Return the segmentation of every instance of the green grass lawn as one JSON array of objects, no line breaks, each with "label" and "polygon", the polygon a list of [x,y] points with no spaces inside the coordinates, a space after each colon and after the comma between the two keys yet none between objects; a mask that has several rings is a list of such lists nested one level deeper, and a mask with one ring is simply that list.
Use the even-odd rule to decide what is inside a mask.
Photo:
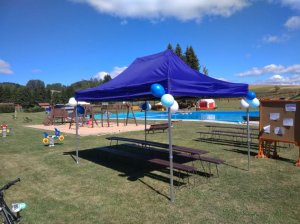
[{"label": "green grass lawn", "polygon": [[[219,166],[220,176],[207,179],[198,175],[196,186],[184,187],[176,190],[176,202],[172,204],[168,199],[169,193],[168,172],[164,170],[159,171],[151,169],[146,165],[129,160],[107,156],[98,152],[95,148],[109,145],[106,136],[97,136],[79,137],[79,148],[80,164],[76,164],[70,155],[74,153],[75,147],[75,135],[65,134],[64,144],[53,147],[45,147],[42,143],[43,131],[24,127],[23,117],[28,117],[32,119],[32,123],[41,124],[44,114],[40,113],[33,114],[19,113],[16,120],[12,120],[12,114],[0,114],[0,121],[5,121],[13,130],[13,134],[5,138],[0,137],[0,185],[17,177],[21,177],[21,182],[9,189],[6,193],[7,202],[23,201],[28,204],[28,208],[22,212],[23,218],[23,223],[31,224],[92,223],[300,223],[300,168],[293,165],[299,153],[297,148],[285,148],[280,150],[279,155],[283,158],[278,160],[253,158],[258,148],[252,148],[251,169],[247,172],[247,148],[242,144],[223,144],[216,142],[199,141],[199,136],[197,132],[206,128],[202,122],[177,122],[173,129],[173,144],[209,150],[209,156],[225,159],[227,164]],[[148,134],[150,140],[168,143],[168,133]],[[120,134],[125,137],[144,138],[144,131]]]}]

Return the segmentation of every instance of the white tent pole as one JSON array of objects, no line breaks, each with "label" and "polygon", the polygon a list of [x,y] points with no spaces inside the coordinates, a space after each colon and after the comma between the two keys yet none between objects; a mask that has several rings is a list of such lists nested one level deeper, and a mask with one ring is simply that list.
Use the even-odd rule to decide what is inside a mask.
[{"label": "white tent pole", "polygon": [[78,120],[78,114],[77,110],[78,100],[75,107],[76,121],[76,163],[79,164],[78,155],[78,147],[79,149],[78,142],[78,125],[79,127]]},{"label": "white tent pole", "polygon": [[250,133],[249,118],[249,108],[247,108],[247,137],[248,153],[248,172],[250,169]]},{"label": "white tent pole", "polygon": [[168,111],[168,119],[169,141],[169,152],[170,170],[170,198],[171,202],[175,202],[174,188],[173,183],[173,157],[172,140],[172,135],[171,118],[171,110],[169,106]]}]

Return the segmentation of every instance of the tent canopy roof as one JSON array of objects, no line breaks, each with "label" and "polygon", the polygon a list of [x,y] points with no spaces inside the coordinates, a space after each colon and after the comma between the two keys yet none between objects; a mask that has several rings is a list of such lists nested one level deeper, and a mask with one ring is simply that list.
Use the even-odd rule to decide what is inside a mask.
[{"label": "tent canopy roof", "polygon": [[154,98],[150,90],[151,85],[155,83],[159,83],[165,88],[166,92],[176,97],[234,97],[245,96],[248,91],[248,85],[240,83],[232,83],[219,80],[202,74],[191,68],[170,50],[167,50],[162,52],[148,56],[138,58],[125,70],[115,78],[108,82],[97,87],[79,91],[76,92],[75,96],[76,100],[87,101],[111,101],[134,100],[141,100]]}]

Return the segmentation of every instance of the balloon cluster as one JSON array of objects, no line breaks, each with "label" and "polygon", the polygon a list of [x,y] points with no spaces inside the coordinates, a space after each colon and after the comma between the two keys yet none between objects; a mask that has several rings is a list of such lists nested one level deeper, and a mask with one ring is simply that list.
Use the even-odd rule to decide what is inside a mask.
[{"label": "balloon cluster", "polygon": [[252,91],[249,91],[246,96],[246,98],[241,100],[241,107],[244,108],[249,108],[249,106],[253,107],[255,108],[259,106],[260,104],[259,100],[256,97],[256,93]]},{"label": "balloon cluster", "polygon": [[156,97],[161,98],[161,101],[162,105],[166,107],[166,108],[170,108],[171,112],[175,112],[178,111],[179,107],[178,103],[177,102],[171,94],[166,94],[163,86],[159,84],[152,84],[151,87],[151,93]]}]

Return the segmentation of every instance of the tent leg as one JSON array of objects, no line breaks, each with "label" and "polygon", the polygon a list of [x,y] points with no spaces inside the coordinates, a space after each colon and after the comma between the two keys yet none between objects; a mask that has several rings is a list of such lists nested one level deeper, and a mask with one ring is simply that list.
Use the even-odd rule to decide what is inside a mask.
[{"label": "tent leg", "polygon": [[75,108],[76,120],[76,163],[79,164],[78,155],[78,128],[79,124],[78,119],[77,104],[76,104]]},{"label": "tent leg", "polygon": [[[144,117],[145,121],[144,119],[145,129],[145,143],[147,140],[147,135],[146,131],[147,127],[147,110],[144,111],[145,119]],[[147,102],[148,101],[145,101],[145,105]]]},{"label": "tent leg", "polygon": [[171,111],[169,107],[168,110],[168,121],[169,139],[169,152],[170,170],[170,199],[172,203],[175,202],[174,188],[173,183],[173,160],[172,137],[171,117]]},{"label": "tent leg", "polygon": [[248,172],[250,169],[250,140],[251,142],[250,137],[250,133],[249,118],[249,108],[247,108],[247,139],[248,155]]}]

